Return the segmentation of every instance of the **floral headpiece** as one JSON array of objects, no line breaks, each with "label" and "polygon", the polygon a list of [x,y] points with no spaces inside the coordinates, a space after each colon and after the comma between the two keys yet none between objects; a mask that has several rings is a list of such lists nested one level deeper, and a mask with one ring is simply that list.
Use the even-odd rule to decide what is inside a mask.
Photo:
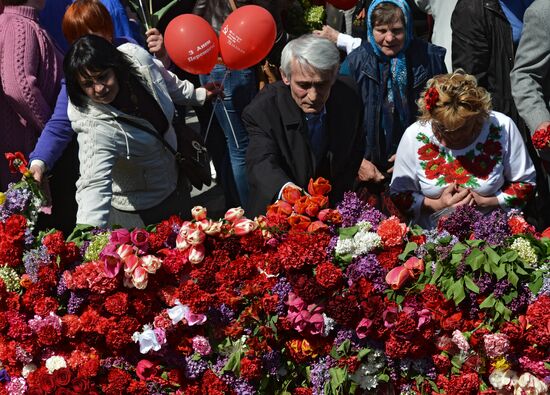
[{"label": "floral headpiece", "polygon": [[428,112],[429,112],[434,108],[436,103],[439,98],[439,94],[438,90],[434,87],[430,87],[426,92],[424,97],[425,101],[425,106]]}]

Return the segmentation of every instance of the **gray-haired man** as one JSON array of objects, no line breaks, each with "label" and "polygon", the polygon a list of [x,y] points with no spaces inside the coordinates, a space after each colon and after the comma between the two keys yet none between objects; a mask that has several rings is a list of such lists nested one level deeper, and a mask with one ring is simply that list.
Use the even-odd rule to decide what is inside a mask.
[{"label": "gray-haired man", "polygon": [[329,198],[333,204],[340,200],[344,192],[352,188],[363,156],[364,148],[362,128],[363,105],[352,81],[337,76],[339,63],[339,54],[334,44],[328,40],[317,36],[305,35],[288,43],[281,55],[281,72],[283,80],[265,87],[243,112],[242,118],[249,134],[249,146],[247,152],[247,170],[250,192],[250,202],[247,212],[251,215],[263,214],[267,206],[275,200],[285,185],[293,184],[304,189],[311,178],[322,176],[330,181],[333,188]]}]

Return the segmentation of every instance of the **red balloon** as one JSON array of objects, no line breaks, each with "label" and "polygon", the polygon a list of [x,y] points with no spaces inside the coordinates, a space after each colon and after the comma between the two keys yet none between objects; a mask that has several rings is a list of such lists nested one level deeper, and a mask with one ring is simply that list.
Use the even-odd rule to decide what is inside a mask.
[{"label": "red balloon", "polygon": [[217,61],[219,52],[219,47],[217,35],[208,22],[199,16],[191,14],[183,14],[173,19],[167,26],[164,37],[164,44],[171,60],[179,67],[184,70],[193,74],[208,74],[213,68]]},{"label": "red balloon", "polygon": [[221,55],[224,62],[229,69],[240,70],[250,67],[258,63],[267,56],[274,44],[276,37],[276,24],[271,14],[265,9],[259,6],[253,5],[247,5],[239,8],[230,14],[222,26],[220,31],[219,42]]},{"label": "red balloon", "polygon": [[348,10],[355,6],[357,4],[358,0],[328,0],[326,1],[335,7],[342,10]]}]

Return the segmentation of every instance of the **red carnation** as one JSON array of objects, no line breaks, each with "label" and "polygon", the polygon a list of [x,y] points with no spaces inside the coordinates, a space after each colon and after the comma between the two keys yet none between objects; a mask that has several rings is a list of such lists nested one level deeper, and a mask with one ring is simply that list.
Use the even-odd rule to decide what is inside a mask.
[{"label": "red carnation", "polygon": [[293,394],[294,395],[312,395],[313,393],[311,388],[307,388],[302,387],[294,389]]},{"label": "red carnation", "polygon": [[246,379],[250,381],[260,378],[262,373],[261,369],[261,365],[260,361],[256,358],[251,359],[246,357],[241,359],[241,365],[240,369],[241,377]]},{"label": "red carnation", "polygon": [[322,287],[330,289],[337,286],[340,282],[342,278],[342,271],[330,262],[325,262],[316,267],[316,280]]},{"label": "red carnation", "polygon": [[390,247],[397,246],[403,244],[405,235],[406,235],[408,229],[406,225],[399,220],[399,218],[393,216],[389,218],[382,221],[379,225],[377,231],[378,235],[380,236],[385,247]]},{"label": "red carnation", "polygon": [[550,126],[545,129],[541,128],[541,129],[536,130],[534,134],[532,135],[532,139],[533,145],[535,148],[540,150],[548,148],[550,144]]},{"label": "red carnation", "polygon": [[452,376],[448,383],[444,386],[445,394],[450,395],[475,395],[479,393],[479,384],[480,386],[479,375],[476,373],[469,373],[465,374],[461,374],[460,376]]},{"label": "red carnation", "polygon": [[439,93],[436,87],[429,87],[431,88],[427,89],[424,97],[425,105],[426,110],[429,112],[435,107],[439,98]]},{"label": "red carnation", "polygon": [[107,311],[111,314],[119,316],[123,315],[127,312],[128,306],[128,294],[122,292],[118,292],[106,298],[104,306]]}]

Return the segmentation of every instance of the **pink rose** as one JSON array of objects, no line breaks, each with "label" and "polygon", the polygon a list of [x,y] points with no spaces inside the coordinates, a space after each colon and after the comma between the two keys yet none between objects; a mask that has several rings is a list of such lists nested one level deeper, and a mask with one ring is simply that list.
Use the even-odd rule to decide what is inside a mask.
[{"label": "pink rose", "polygon": [[144,381],[149,380],[153,378],[157,375],[157,365],[152,362],[148,360],[143,359],[138,362],[136,366],[136,375],[137,375],[139,379]]},{"label": "pink rose", "polygon": [[113,231],[112,232],[110,236],[110,242],[116,244],[125,244],[130,242],[130,232],[126,229],[121,228]]},{"label": "pink rose", "polygon": [[200,221],[207,218],[207,209],[204,207],[200,206],[196,206],[192,208],[191,213],[192,216],[194,220],[199,221]]},{"label": "pink rose", "polygon": [[227,211],[224,216],[224,219],[228,221],[233,223],[238,220],[242,218],[244,214],[244,210],[240,207],[235,207],[237,208],[232,208]]},{"label": "pink rose", "polygon": [[142,229],[134,229],[130,234],[130,238],[132,243],[141,250],[143,251],[147,251],[148,247],[148,245],[149,233],[146,231]]}]

